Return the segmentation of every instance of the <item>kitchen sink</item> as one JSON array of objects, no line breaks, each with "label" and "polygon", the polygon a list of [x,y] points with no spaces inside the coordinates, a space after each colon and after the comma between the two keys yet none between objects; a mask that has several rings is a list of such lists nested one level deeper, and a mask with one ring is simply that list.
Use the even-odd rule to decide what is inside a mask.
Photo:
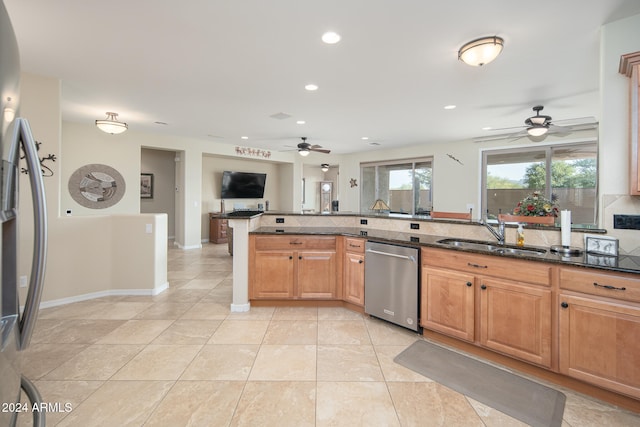
[{"label": "kitchen sink", "polygon": [[486,242],[486,241],[467,240],[461,239],[450,238],[448,239],[443,239],[436,242],[439,243],[457,247],[464,249],[476,250],[480,251],[491,252],[499,254],[528,256],[537,255],[544,255],[547,251],[544,249],[528,247],[517,247],[506,245],[500,245]]}]

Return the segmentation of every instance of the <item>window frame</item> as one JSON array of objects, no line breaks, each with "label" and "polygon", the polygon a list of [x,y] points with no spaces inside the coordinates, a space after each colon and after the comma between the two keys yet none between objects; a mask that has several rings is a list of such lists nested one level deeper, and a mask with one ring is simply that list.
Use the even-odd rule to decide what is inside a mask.
[{"label": "window frame", "polygon": [[481,218],[487,219],[487,206],[488,202],[487,191],[487,160],[488,156],[498,154],[506,154],[522,152],[544,151],[545,155],[545,184],[544,197],[550,200],[553,189],[552,182],[552,168],[553,154],[555,149],[565,149],[569,147],[595,145],[596,167],[596,179],[594,213],[594,223],[585,226],[598,226],[600,213],[599,204],[599,170],[600,166],[599,157],[599,145],[597,137],[583,138],[578,141],[558,143],[557,141],[552,143],[536,145],[532,145],[510,148],[489,148],[481,150],[481,177],[480,182]]},{"label": "window frame", "polygon": [[[411,165],[412,198],[411,211],[406,213],[406,215],[416,215],[415,211],[416,189],[413,183],[415,183],[415,172],[417,164],[430,162],[432,180],[430,184],[430,196],[429,200],[432,207],[433,203],[433,180],[434,156],[424,156],[424,157],[404,159],[387,160],[383,161],[363,162],[360,163],[360,179],[363,184],[364,182],[364,169],[370,167],[375,167],[375,172],[374,195],[374,200],[378,200],[380,192],[378,166],[390,166]],[[364,197],[364,184],[360,190],[360,211],[365,208],[362,204]],[[368,212],[370,207],[365,207]],[[390,212],[395,214],[398,212]]]}]

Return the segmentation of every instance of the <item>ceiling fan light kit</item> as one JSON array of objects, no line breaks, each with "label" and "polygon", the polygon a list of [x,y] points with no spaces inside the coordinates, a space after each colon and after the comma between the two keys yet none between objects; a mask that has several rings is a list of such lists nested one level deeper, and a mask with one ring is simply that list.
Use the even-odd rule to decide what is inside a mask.
[{"label": "ceiling fan light kit", "polygon": [[297,145],[298,151],[298,153],[302,156],[308,156],[311,151],[313,151],[328,154],[330,153],[330,150],[324,149],[319,145],[312,145],[306,142],[307,137],[301,137],[301,138],[303,142],[302,142]]},{"label": "ceiling fan light kit", "polygon": [[106,112],[107,118],[103,120],[96,120],[95,125],[102,131],[106,133],[113,134],[119,134],[125,132],[128,128],[127,123],[121,122],[117,120],[118,113]]},{"label": "ceiling fan light kit", "polygon": [[471,66],[482,66],[496,59],[503,49],[504,45],[504,41],[501,37],[494,36],[477,39],[467,43],[460,48],[458,52],[458,59]]}]

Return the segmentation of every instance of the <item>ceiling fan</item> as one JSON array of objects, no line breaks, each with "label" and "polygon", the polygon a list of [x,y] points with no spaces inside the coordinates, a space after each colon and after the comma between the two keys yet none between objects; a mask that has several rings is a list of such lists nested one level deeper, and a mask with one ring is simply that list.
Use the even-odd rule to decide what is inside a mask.
[{"label": "ceiling fan", "polygon": [[[523,129],[514,133],[509,132],[494,136],[474,138],[474,142],[483,142],[502,139],[510,139],[514,141],[523,137],[528,137],[535,141],[539,141],[547,135],[553,134],[562,137],[576,131],[594,129],[598,126],[594,117],[585,117],[581,118],[560,120],[552,122],[552,117],[547,115],[539,114],[545,108],[540,105],[532,107],[535,115],[524,120],[525,126],[521,126],[508,128],[492,129],[492,131],[504,131],[516,129]],[[559,125],[554,123],[568,123],[565,125]]]},{"label": "ceiling fan", "polygon": [[302,141],[302,142],[297,145],[298,150],[299,154],[303,156],[307,156],[312,151],[328,154],[330,153],[330,150],[326,149],[321,149],[323,148],[319,145],[312,145],[306,142],[307,138],[308,137],[301,137]]}]

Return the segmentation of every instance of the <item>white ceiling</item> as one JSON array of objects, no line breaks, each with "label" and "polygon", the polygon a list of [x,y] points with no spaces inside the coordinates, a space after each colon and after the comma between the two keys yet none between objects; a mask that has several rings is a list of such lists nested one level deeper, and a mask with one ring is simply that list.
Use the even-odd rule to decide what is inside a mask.
[{"label": "white ceiling", "polygon": [[[438,1],[414,0],[109,0],[4,0],[19,41],[23,71],[62,79],[62,119],[75,122],[92,123],[112,110],[135,131],[180,135],[231,144],[281,150],[298,143],[301,135],[335,153],[349,153],[373,149],[369,142],[378,142],[381,148],[458,140],[487,135],[486,126],[497,128],[520,126],[538,103],[545,106],[543,113],[558,119],[599,116],[599,37],[602,24],[640,13],[639,0],[540,0],[533,2],[506,0],[460,0]],[[467,41],[496,34],[505,40],[505,49],[495,61],[483,67],[470,67],[457,60],[457,50]],[[319,38],[328,29],[343,35],[338,45],[325,45]],[[313,82],[320,87],[316,92],[305,91],[304,85]],[[271,115],[282,112],[292,116],[286,119],[273,119]],[[443,110],[448,103],[458,105],[455,110]]]}]

